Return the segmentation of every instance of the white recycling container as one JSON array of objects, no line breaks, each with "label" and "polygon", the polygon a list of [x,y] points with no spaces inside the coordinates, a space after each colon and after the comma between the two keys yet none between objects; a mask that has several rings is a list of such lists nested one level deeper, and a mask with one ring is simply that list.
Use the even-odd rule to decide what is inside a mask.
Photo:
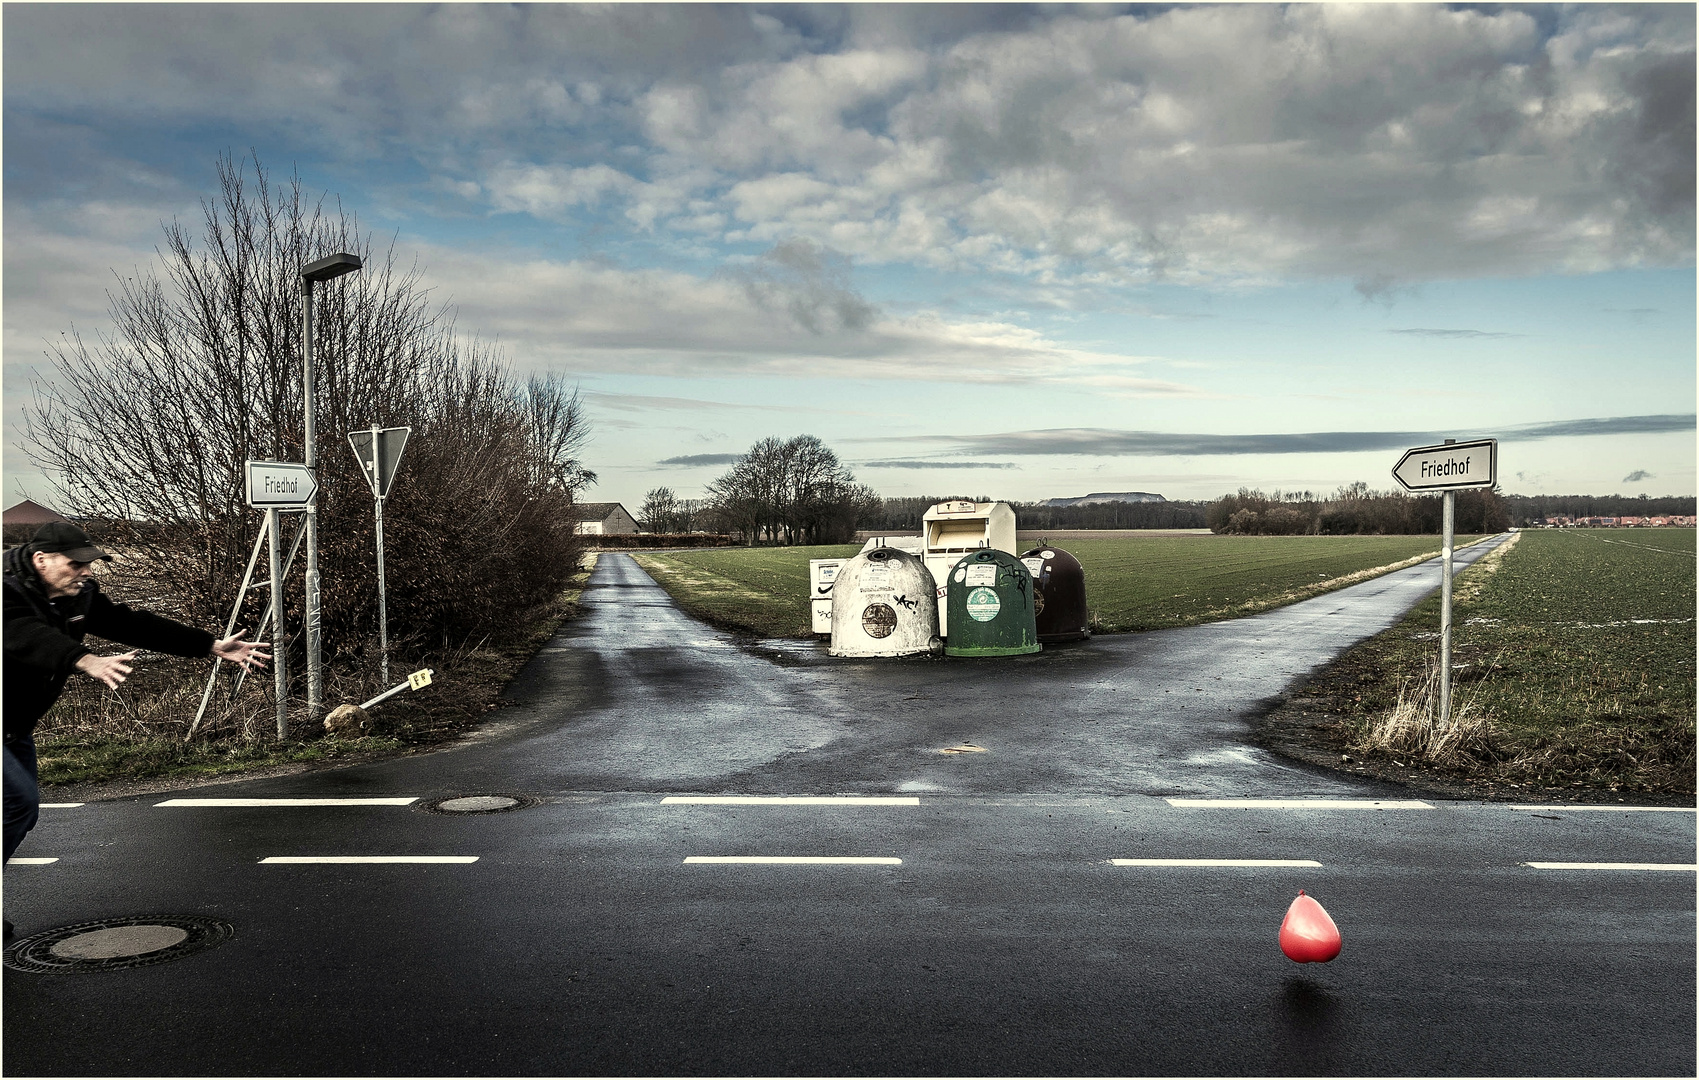
[{"label": "white recycling container", "polygon": [[1012,507],[1006,502],[979,502],[959,500],[936,504],[923,514],[923,560],[936,581],[940,583],[935,600],[939,613],[940,634],[947,636],[946,593],[943,583],[947,583],[951,570],[966,555],[987,548],[1017,555],[1016,520]]},{"label": "white recycling container", "polygon": [[842,558],[814,559],[809,560],[810,574],[810,596],[812,631],[820,635],[829,635],[831,631],[831,596],[837,573],[850,560]]},{"label": "white recycling container", "polygon": [[830,655],[850,657],[895,657],[930,652],[940,647],[935,579],[919,557],[896,548],[882,547],[859,554],[840,568],[833,584]]}]

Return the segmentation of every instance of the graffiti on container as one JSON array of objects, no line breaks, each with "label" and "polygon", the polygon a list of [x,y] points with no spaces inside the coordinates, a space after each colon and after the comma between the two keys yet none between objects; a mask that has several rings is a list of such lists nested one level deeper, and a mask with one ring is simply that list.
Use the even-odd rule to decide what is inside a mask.
[{"label": "graffiti on container", "polygon": [[903,595],[897,595],[893,597],[893,602],[912,612],[918,611],[918,600],[910,599]]}]

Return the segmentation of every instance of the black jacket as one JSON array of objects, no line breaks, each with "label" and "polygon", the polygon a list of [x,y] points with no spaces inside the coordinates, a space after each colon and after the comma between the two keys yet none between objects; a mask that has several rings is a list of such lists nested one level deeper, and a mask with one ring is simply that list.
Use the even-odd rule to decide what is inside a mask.
[{"label": "black jacket", "polygon": [[32,735],[37,722],[57,700],[79,659],[92,651],[81,644],[85,633],[134,647],[188,657],[209,656],[215,639],[210,633],[109,600],[92,581],[77,596],[49,599],[31,560],[24,555],[27,545],[4,552],[4,612],[3,725],[6,744]]}]

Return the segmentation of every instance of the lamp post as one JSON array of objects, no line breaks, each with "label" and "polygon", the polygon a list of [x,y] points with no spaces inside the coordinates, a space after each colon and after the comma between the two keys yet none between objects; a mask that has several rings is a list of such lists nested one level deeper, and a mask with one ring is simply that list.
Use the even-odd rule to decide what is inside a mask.
[{"label": "lamp post", "polygon": [[[303,382],[305,465],[310,470],[316,469],[315,432],[315,383],[313,306],[315,282],[328,281],[362,268],[362,260],[354,254],[336,253],[304,265],[301,271],[303,298]],[[323,698],[323,683],[321,641],[321,603],[315,492],[306,507],[306,576],[305,621],[308,685],[307,709],[310,722],[318,720]]]}]

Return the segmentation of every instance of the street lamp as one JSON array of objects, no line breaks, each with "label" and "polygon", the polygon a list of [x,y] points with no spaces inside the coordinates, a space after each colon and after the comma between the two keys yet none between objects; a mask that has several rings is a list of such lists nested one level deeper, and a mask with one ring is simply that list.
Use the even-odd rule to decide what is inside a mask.
[{"label": "street lamp", "polygon": [[[315,379],[313,303],[315,282],[328,281],[360,269],[363,261],[354,254],[336,253],[304,265],[301,271],[303,298],[303,381],[305,464],[310,471],[316,469],[314,386]],[[315,491],[306,506],[306,544],[307,552],[305,622],[308,682],[308,715],[311,721],[317,721],[322,706],[323,686],[321,643],[321,602]]]}]

